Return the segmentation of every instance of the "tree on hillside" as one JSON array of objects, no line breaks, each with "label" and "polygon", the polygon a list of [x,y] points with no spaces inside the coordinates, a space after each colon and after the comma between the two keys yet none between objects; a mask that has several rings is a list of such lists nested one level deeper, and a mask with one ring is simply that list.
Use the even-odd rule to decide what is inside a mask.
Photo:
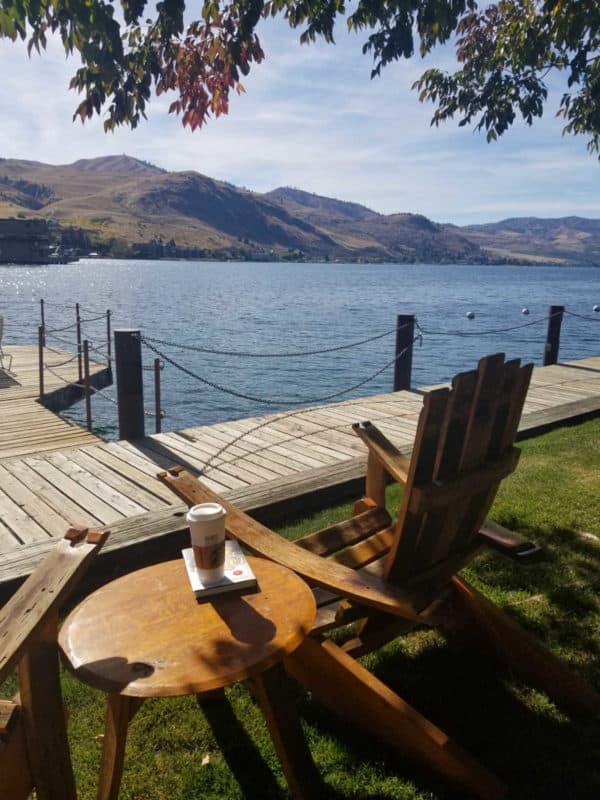
[{"label": "tree on hillside", "polygon": [[542,115],[547,96],[547,81],[552,74],[564,77],[565,90],[557,113],[565,119],[564,132],[589,135],[588,149],[600,151],[600,4],[595,0],[505,0],[477,5],[476,0],[357,0],[352,14],[346,11],[344,0],[205,0],[197,19],[188,24],[184,20],[185,0],[162,0],[153,7],[145,0],[121,0],[117,9],[111,0],[0,0],[0,36],[28,41],[29,50],[45,48],[49,34],[59,34],[67,54],[79,53],[82,64],[69,84],[84,96],[75,114],[83,121],[105,110],[107,131],[124,123],[136,128],[152,94],[175,93],[169,112],[181,114],[183,123],[194,129],[204,124],[209,116],[227,113],[230,91],[243,92],[242,77],[265,57],[256,30],[261,18],[283,16],[292,28],[301,29],[300,41],[305,44],[320,37],[333,44],[335,24],[345,17],[349,30],[367,33],[362,52],[373,55],[373,78],[392,61],[412,57],[418,49],[422,56],[453,38],[459,68],[453,75],[434,68],[426,71],[416,83],[420,99],[434,102],[433,125],[450,118],[486,131],[489,141],[500,135],[520,116],[529,124]]}]

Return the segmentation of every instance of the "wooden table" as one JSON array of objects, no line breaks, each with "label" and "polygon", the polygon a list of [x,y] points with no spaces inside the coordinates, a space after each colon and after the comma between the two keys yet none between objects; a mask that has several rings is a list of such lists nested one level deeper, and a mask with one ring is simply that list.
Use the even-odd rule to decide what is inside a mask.
[{"label": "wooden table", "polygon": [[86,598],[69,616],[61,629],[59,642],[68,667],[81,680],[108,693],[105,732],[98,800],[117,800],[121,780],[128,723],[147,697],[194,695],[202,696],[238,681],[247,682],[263,712],[292,795],[300,798],[317,797],[320,782],[292,704],[288,701],[281,660],[296,649],[310,631],[315,615],[314,596],[306,584],[292,572],[267,560],[251,558],[250,562],[260,585],[258,592],[242,595],[224,594],[199,603],[192,594],[182,558],[145,568],[113,581]]}]

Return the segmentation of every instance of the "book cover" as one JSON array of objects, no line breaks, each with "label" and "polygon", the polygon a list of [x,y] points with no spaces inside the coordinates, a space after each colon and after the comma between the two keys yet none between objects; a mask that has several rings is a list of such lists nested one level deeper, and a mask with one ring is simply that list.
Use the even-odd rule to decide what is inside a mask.
[{"label": "book cover", "polygon": [[222,593],[226,593],[234,590],[241,591],[256,588],[258,584],[255,576],[237,540],[227,539],[225,543],[225,572],[222,580],[218,583],[205,586],[202,582],[197,572],[192,548],[183,549],[182,553],[191,586],[195,596],[199,599]]}]

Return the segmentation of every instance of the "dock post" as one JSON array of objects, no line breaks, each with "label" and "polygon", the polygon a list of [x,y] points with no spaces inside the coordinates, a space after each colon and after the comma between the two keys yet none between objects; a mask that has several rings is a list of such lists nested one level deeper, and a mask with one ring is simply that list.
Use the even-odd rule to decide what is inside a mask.
[{"label": "dock post", "polygon": [[111,311],[107,309],[106,316],[107,338],[107,352],[108,366],[110,370],[112,363],[112,352],[111,329]]},{"label": "dock post", "polygon": [[161,404],[161,381],[160,377],[161,363],[160,358],[154,358],[154,379],[155,401],[155,433],[161,433],[161,421],[162,417]]},{"label": "dock post", "polygon": [[79,303],[76,303],[76,329],[77,345],[78,367],[78,381],[81,385],[83,379],[82,358],[82,348],[81,327],[81,323],[80,310]]},{"label": "dock post", "polygon": [[86,417],[87,429],[91,431],[92,427],[91,400],[91,389],[89,363],[89,344],[87,338],[83,342],[83,355],[84,377],[85,404],[86,410]]},{"label": "dock post", "polygon": [[560,305],[549,305],[548,327],[543,358],[543,366],[556,364],[558,360],[561,327],[564,311],[564,306]]},{"label": "dock post", "polygon": [[39,400],[42,405],[44,401],[44,326],[41,324],[38,328],[38,352],[39,374]]},{"label": "dock post", "polygon": [[45,316],[44,299],[40,299],[40,316],[42,331],[43,329],[42,342],[43,346],[47,345],[46,344],[45,331]]},{"label": "dock post", "polygon": [[144,418],[143,377],[141,347],[141,335],[139,330],[131,329],[118,329],[114,331],[115,343],[115,354],[119,431],[119,438],[128,440],[140,438],[145,435]]},{"label": "dock post", "polygon": [[410,389],[411,382],[413,347],[415,320],[415,315],[397,315],[396,340],[396,359],[394,365],[393,391],[407,390]]}]

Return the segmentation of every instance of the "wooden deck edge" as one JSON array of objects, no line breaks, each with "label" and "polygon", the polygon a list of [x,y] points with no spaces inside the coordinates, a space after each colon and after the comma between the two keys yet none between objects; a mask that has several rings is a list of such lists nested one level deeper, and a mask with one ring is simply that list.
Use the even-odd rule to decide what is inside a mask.
[{"label": "wooden deck edge", "polygon": [[521,440],[538,435],[542,433],[563,425],[579,422],[592,418],[600,414],[600,395],[595,395],[584,399],[541,410],[531,412],[524,414],[518,429],[517,440]]},{"label": "wooden deck edge", "polygon": [[[43,406],[54,412],[59,412],[65,410],[84,397],[85,395],[84,389],[73,383],[69,384],[44,394],[44,399]],[[90,383],[93,389],[102,389],[113,384],[113,373],[110,366],[99,370],[90,374]]]}]

